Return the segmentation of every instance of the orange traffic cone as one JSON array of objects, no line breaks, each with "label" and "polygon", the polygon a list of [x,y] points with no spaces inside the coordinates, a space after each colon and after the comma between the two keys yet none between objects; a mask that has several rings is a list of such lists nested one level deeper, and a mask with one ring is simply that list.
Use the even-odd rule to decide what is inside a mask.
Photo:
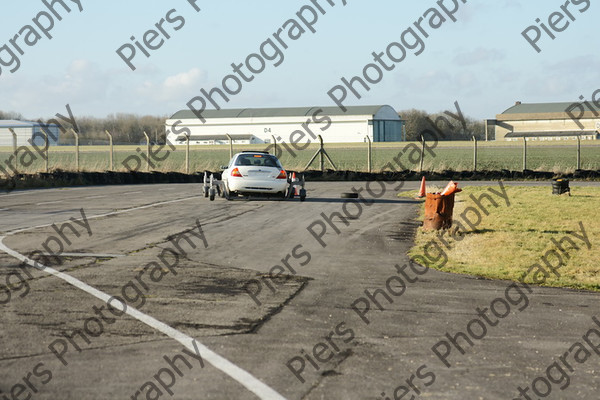
[{"label": "orange traffic cone", "polygon": [[[297,181],[296,174],[294,171],[292,174],[292,180],[291,178],[292,184]],[[299,195],[299,191],[297,186],[294,185],[294,195]]]},{"label": "orange traffic cone", "polygon": [[418,197],[421,198],[425,197],[426,195],[426,180],[424,176],[423,175],[421,183]]},{"label": "orange traffic cone", "polygon": [[462,189],[458,188],[458,183],[455,182],[451,180],[446,187],[441,193],[442,196],[445,196],[462,191]]}]

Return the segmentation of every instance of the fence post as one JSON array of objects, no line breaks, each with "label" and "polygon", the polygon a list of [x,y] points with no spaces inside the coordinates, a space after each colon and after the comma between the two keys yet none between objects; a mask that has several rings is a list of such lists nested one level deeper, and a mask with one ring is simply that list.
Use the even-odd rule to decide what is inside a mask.
[{"label": "fence post", "polygon": [[337,171],[337,168],[327,153],[324,148],[323,140],[321,135],[317,135],[320,142],[320,147],[310,160],[304,169],[306,170],[313,162],[316,158],[318,156],[320,156],[320,167],[322,172],[324,172],[324,158],[325,156],[330,163],[333,169]]},{"label": "fence post", "polygon": [[274,135],[271,135],[272,138],[274,143],[274,154],[277,158],[278,157],[277,148],[277,140]]},{"label": "fence post", "polygon": [[320,158],[319,157],[320,164],[320,168],[321,172],[324,172],[324,144],[321,135],[318,136],[320,143],[320,150],[319,154]]},{"label": "fence post", "polygon": [[422,172],[423,171],[424,159],[426,142],[424,137],[425,136],[421,135],[422,146],[420,158],[420,172]]},{"label": "fence post", "polygon": [[42,127],[41,130],[42,131],[44,135],[45,153],[45,172],[48,173],[49,171],[49,145],[48,132],[46,132]]},{"label": "fence post", "polygon": [[114,155],[113,148],[114,150],[113,142],[113,138],[109,131],[105,130],[105,134],[109,137],[109,145],[110,147],[109,152],[110,150],[109,157],[109,171],[113,171],[114,169]]},{"label": "fence post", "polygon": [[526,170],[527,168],[527,141],[525,136],[523,136],[524,141],[523,156],[523,170]]},{"label": "fence post", "polygon": [[79,144],[79,134],[72,128],[71,127],[70,131],[74,134],[75,138],[75,143],[76,149],[75,147],[76,165],[76,171],[79,172],[80,168],[80,163]]},{"label": "fence post", "polygon": [[190,148],[190,136],[186,134],[185,136],[186,140],[186,154],[185,158],[186,168],[186,174],[189,174]]},{"label": "fence post", "polygon": [[150,170],[150,140],[148,135],[144,130],[143,133],[146,139],[147,144],[146,147],[146,156],[147,166],[146,171],[149,172]]},{"label": "fence post", "polygon": [[367,161],[368,171],[370,174],[372,171],[372,143],[370,137],[367,135],[366,137],[368,145]]},{"label": "fence post", "polygon": [[580,170],[581,168],[581,136],[579,135],[577,135],[577,170]]},{"label": "fence post", "polygon": [[13,128],[9,128],[10,133],[11,132],[13,139],[13,146],[14,164],[14,168],[16,173],[18,174],[18,166],[17,147],[17,135]]},{"label": "fence post", "polygon": [[228,139],[229,139],[230,149],[230,159],[233,158],[233,142],[232,138],[229,134],[225,134]]},{"label": "fence post", "polygon": [[488,134],[489,136],[489,121],[490,120],[486,119],[484,121],[484,126],[485,140],[486,142],[489,141]]},{"label": "fence post", "polygon": [[477,166],[478,148],[478,141],[476,137],[474,136],[473,135],[474,145],[474,162],[473,171],[476,172],[477,170]]}]

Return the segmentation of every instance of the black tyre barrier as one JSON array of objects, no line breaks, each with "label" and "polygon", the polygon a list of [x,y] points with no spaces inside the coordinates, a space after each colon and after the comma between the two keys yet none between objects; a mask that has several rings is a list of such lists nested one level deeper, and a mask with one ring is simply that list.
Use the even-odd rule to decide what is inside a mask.
[{"label": "black tyre barrier", "polygon": [[[550,172],[526,170],[522,171],[499,170],[465,171],[417,172],[408,170],[400,171],[389,171],[378,173],[327,170],[323,172],[310,170],[303,173],[307,181],[371,181],[375,180],[392,181],[419,181],[424,176],[428,181],[437,180],[443,181],[450,180],[470,181],[521,180],[550,180],[555,179],[584,180],[600,180],[600,170],[578,170],[568,174],[557,174]],[[43,187],[52,187],[94,185],[108,185],[170,183],[203,183],[204,171],[199,171],[192,174],[187,174],[176,172],[141,172],[137,171],[125,172],[108,171],[104,172],[75,172],[56,170],[49,173],[21,174],[8,178],[0,179],[0,192],[9,192],[16,189]],[[214,175],[215,179],[221,179],[221,172],[205,171]]]}]

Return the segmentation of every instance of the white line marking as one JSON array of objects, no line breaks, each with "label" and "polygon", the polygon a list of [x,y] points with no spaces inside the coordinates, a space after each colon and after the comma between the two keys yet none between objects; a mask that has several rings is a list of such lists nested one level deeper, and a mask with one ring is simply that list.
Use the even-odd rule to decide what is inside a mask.
[{"label": "white line marking", "polygon": [[[125,257],[125,255],[109,254],[105,254],[83,253],[68,253],[64,252],[66,253],[60,253],[60,256],[71,257],[86,257],[107,258],[114,258]],[[55,256],[54,254],[50,254],[45,252],[43,254],[47,256],[49,255],[51,256]]]},{"label": "white line marking", "polygon": [[[262,400],[285,400],[284,397],[249,373],[195,340],[195,339],[134,308],[127,306],[126,313],[136,319],[174,339],[191,351],[195,352],[198,347],[203,354],[203,358],[216,368],[220,370],[238,382]],[[111,296],[67,274],[42,265],[7,247],[3,242],[6,236],[0,236],[0,250],[31,266],[65,281],[75,287],[105,302],[110,300]],[[198,197],[194,196],[187,198],[158,203],[110,213],[88,217],[88,220],[106,216],[130,212],[163,204],[179,202]],[[41,227],[49,226],[52,224],[46,224],[35,227],[22,229],[7,233],[7,235]]]},{"label": "white line marking", "polygon": [[[134,318],[176,340],[191,351],[195,351],[194,347],[195,343],[199,348],[203,358],[215,367],[231,377],[237,381],[261,399],[285,400],[285,398],[246,371],[206,347],[191,337],[144,313],[128,305],[125,312]],[[71,276],[36,262],[17,252],[5,246],[3,242],[5,236],[0,236],[0,250],[31,266],[65,281],[75,287],[107,303],[113,297]]]},{"label": "white line marking", "polygon": [[94,199],[105,198],[108,196],[102,195],[97,195],[99,196],[93,196],[87,197],[84,199]]},{"label": "white line marking", "polygon": [[[188,200],[198,198],[198,195],[184,198],[172,200],[161,202],[125,209],[119,211],[115,211],[103,214],[94,215],[86,218],[89,219],[93,219],[116,215],[144,209],[166,204],[169,204]],[[26,231],[39,228],[48,227],[55,223],[50,223],[48,224],[44,224],[32,227],[18,229],[13,231],[10,231],[6,233],[7,236]],[[64,222],[68,222],[68,220]]]},{"label": "white line marking", "polygon": [[87,189],[88,188],[43,188],[39,189],[28,189],[24,191],[21,189],[15,193],[1,194],[0,192],[0,197],[9,197],[27,195],[35,194],[39,194],[40,191],[50,192],[63,191],[67,190],[70,191],[76,190]]},{"label": "white line marking", "polygon": [[131,192],[127,192],[123,193],[123,195],[134,194],[138,194],[143,192],[141,191],[135,191]]},{"label": "white line marking", "polygon": [[384,215],[389,214],[395,212],[397,212],[397,210],[393,209],[390,210],[376,215],[377,220],[369,224],[367,224],[362,228],[351,234],[351,236],[361,236],[366,232],[369,230],[381,225],[381,221],[378,219]]},{"label": "white line marking", "polygon": [[7,197],[20,196],[29,194],[31,193],[15,193],[11,194],[8,194],[0,195],[0,197]]},{"label": "white line marking", "polygon": [[63,201],[64,200],[59,200],[57,201],[53,201],[37,203],[36,205],[44,205],[53,204],[62,203]]},{"label": "white line marking", "polygon": [[0,209],[0,211],[10,211],[10,209],[2,208],[4,209]]}]

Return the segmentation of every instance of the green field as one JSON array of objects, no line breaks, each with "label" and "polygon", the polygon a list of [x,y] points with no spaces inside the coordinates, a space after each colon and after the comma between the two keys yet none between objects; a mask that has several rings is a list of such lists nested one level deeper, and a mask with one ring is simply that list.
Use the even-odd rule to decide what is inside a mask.
[{"label": "green field", "polygon": [[[463,214],[467,208],[478,208],[471,196],[478,198],[484,193],[490,194],[488,187],[467,187],[456,196],[453,228],[445,233],[447,263],[432,263],[431,267],[450,272],[480,276],[495,279],[518,280],[523,279],[527,283],[535,283],[548,286],[595,290],[600,290],[600,250],[597,239],[600,235],[600,221],[596,218],[600,195],[600,187],[575,187],[571,189],[573,195],[551,195],[551,186],[541,187],[505,187],[510,206],[498,196],[492,195],[497,202],[498,208],[484,200],[489,215],[481,214],[480,223],[473,229],[465,224]],[[438,232],[427,232],[419,228],[414,247],[409,253],[413,257],[426,255],[426,248],[433,240],[441,244]],[[558,248],[553,240],[560,241],[567,236],[572,242],[567,242],[560,253],[552,252]],[[554,266],[561,265],[555,274],[546,264]],[[463,234],[452,236],[453,229],[459,229]],[[403,192],[403,196],[413,197],[416,193]],[[467,218],[477,221],[471,210]],[[536,263],[543,267],[530,269]],[[532,272],[545,271],[536,275]],[[495,185],[494,190],[499,191],[499,187]]]},{"label": "green field", "polygon": [[[527,168],[532,170],[560,172],[572,172],[576,167],[576,141],[564,141],[562,142],[529,142],[528,147],[528,155]],[[429,171],[456,170],[473,170],[473,142],[440,142],[437,147],[425,153],[423,168]],[[478,170],[497,170],[501,169],[516,170],[523,170],[523,144],[519,142],[478,142]],[[410,146],[398,160],[408,169],[418,170],[420,166],[418,149],[421,143],[373,143],[372,157],[373,171],[379,171],[403,150]],[[326,144],[325,148],[339,170],[367,171],[367,145],[362,143],[352,144]],[[190,171],[216,170],[229,161],[229,145],[219,146],[190,146]],[[80,171],[104,171],[109,169],[109,146],[80,146]],[[59,146],[49,148],[49,169],[76,170],[75,146]],[[137,149],[145,152],[145,146],[115,146],[114,159],[114,170],[123,171],[127,170],[123,163],[129,157],[130,161],[129,166],[134,169],[138,166],[135,158],[141,160],[140,171],[146,171],[146,164]],[[284,166],[289,169],[303,170],[319,146],[311,143],[305,150],[299,151],[294,150],[295,155],[285,150],[280,158]],[[150,170],[185,172],[185,146],[178,146],[175,151],[171,151],[164,161],[153,161],[154,165]],[[581,159],[582,169],[593,170],[600,170],[600,142],[582,142]],[[39,154],[32,150],[35,160],[24,151],[19,152],[18,171],[22,173],[33,173],[45,170],[44,160]],[[234,145],[234,152],[245,150],[263,150],[266,145]],[[11,148],[0,148],[0,164],[4,167],[12,152]],[[311,169],[319,169],[318,159],[312,164]],[[166,148],[156,154],[163,158]],[[325,168],[331,168],[327,162]]]}]

